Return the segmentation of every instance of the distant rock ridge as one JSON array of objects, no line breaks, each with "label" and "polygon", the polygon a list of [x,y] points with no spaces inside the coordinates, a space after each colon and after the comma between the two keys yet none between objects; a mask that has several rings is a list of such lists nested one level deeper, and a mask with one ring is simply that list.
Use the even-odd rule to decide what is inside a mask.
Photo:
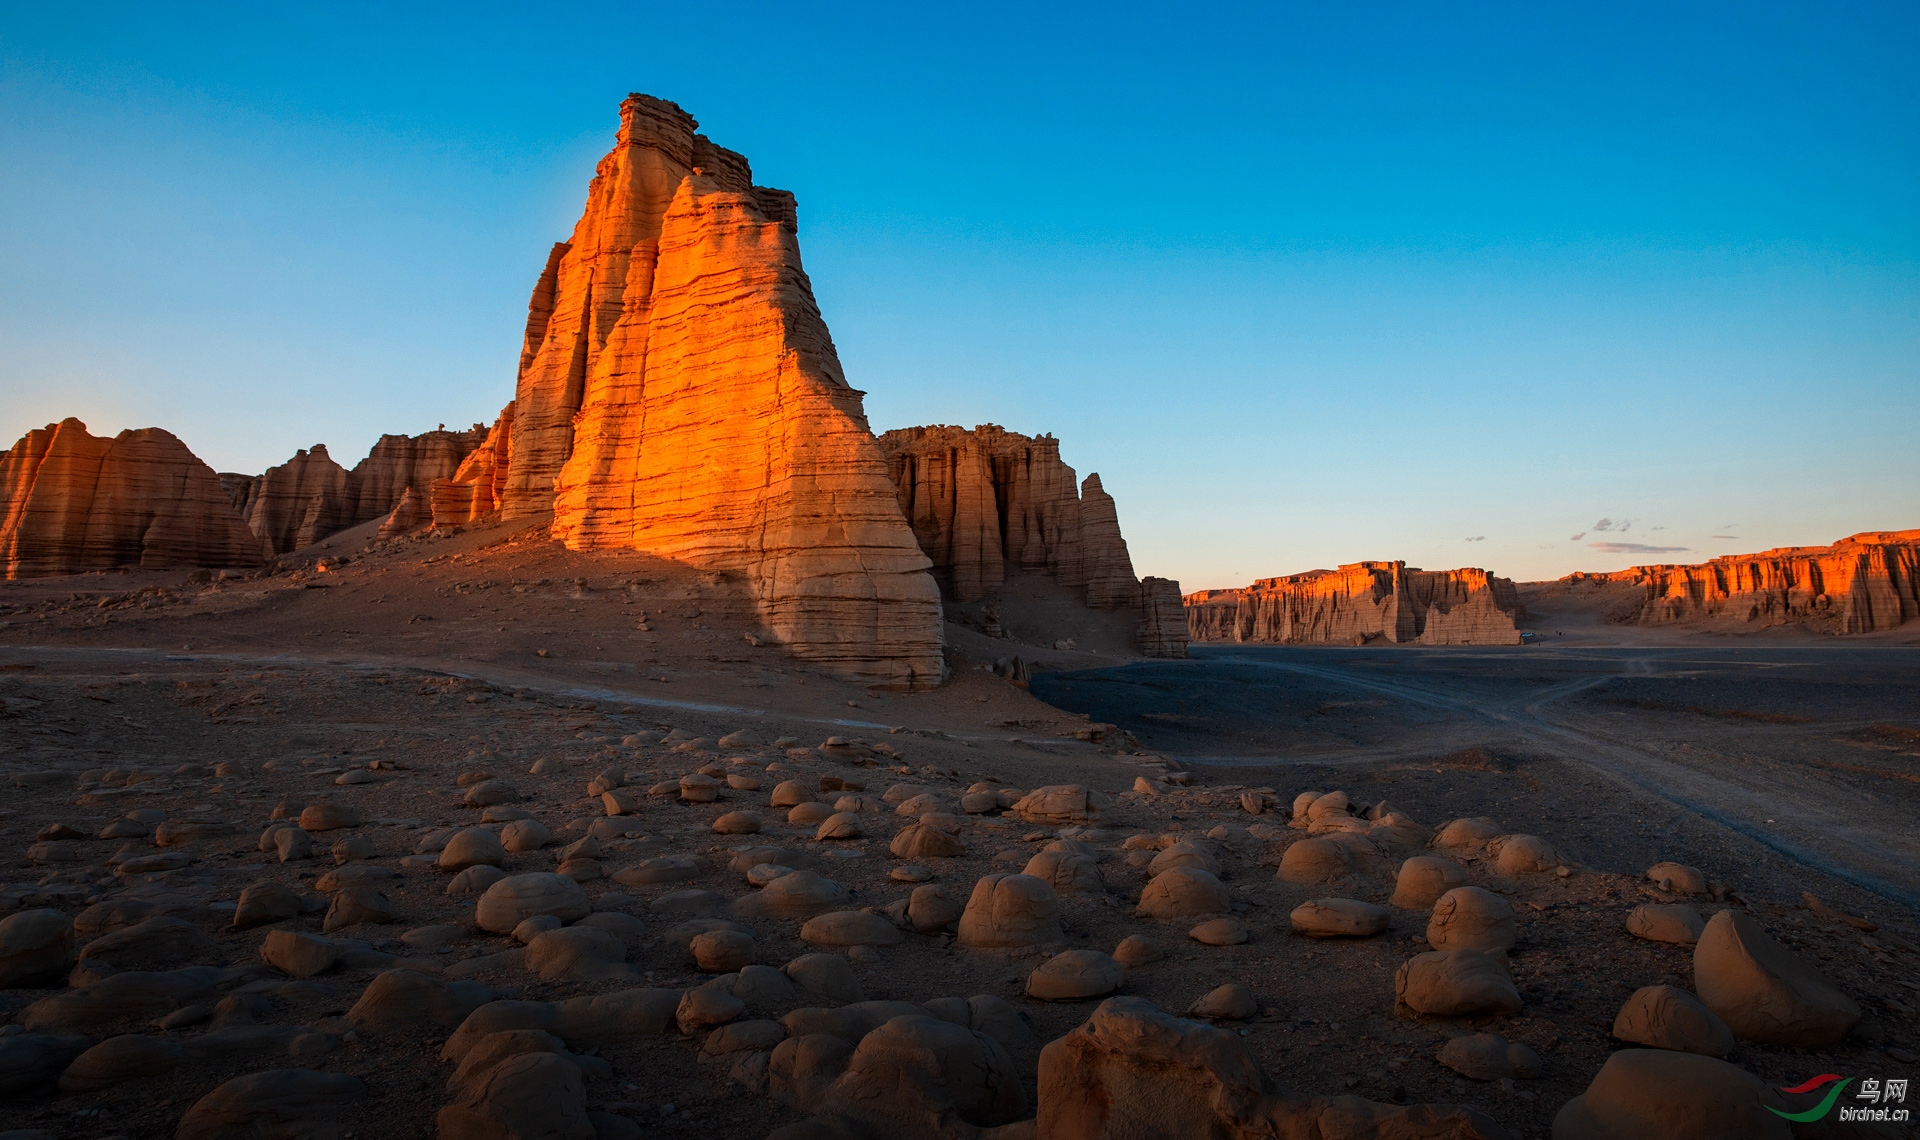
[{"label": "distant rock ridge", "polygon": [[29,432],[0,456],[0,553],[8,579],[120,568],[246,567],[262,563],[261,548],[230,503],[219,476],[172,434],[157,428],[122,431],[111,439],[92,436],[80,420],[72,418]]},{"label": "distant rock ridge", "polygon": [[947,424],[890,430],[879,438],[898,501],[948,600],[963,604],[989,600],[1013,572],[1043,573],[1082,594],[1093,609],[1132,609],[1136,614],[1135,646],[1146,656],[1185,656],[1186,624],[1178,606],[1179,584],[1161,578],[1136,579],[1113,500],[1094,473],[1076,486],[1075,471],[1060,459],[1058,440],[1049,434],[1032,438],[989,423],[969,429]]},{"label": "distant rock ridge", "polygon": [[1387,642],[1450,645],[1517,644],[1522,640],[1515,624],[1526,616],[1513,583],[1477,568],[1429,572],[1395,561],[1358,563],[1282,577],[1258,579],[1248,588],[1201,591],[1184,596],[1189,636],[1195,642],[1241,642],[1359,644],[1378,638]]},{"label": "distant rock ridge", "polygon": [[[944,678],[939,590],[893,496],[885,462],[866,423],[861,393],[848,385],[800,260],[795,202],[788,192],[754,186],[748,160],[695,133],[696,121],[674,103],[636,94],[623,101],[615,147],[598,165],[572,238],[552,249],[530,301],[499,511],[508,520],[553,514],[552,534],[572,549],[633,548],[744,578],[767,629],[799,657],[894,688],[928,688]],[[448,516],[458,511],[457,493],[446,491]]]},{"label": "distant rock ridge", "polygon": [[454,476],[466,458],[490,436],[487,427],[477,424],[462,433],[441,429],[414,436],[385,434],[350,472],[331,459],[324,444],[297,451],[294,457],[256,477],[223,472],[219,478],[229,498],[270,556],[288,553],[348,528],[391,515],[412,488],[424,505],[434,482]]},{"label": "distant rock ridge", "polygon": [[1889,630],[1920,617],[1920,530],[1861,532],[1822,547],[1783,547],[1757,553],[1722,556],[1700,564],[1638,566],[1612,573],[1576,573],[1560,580],[1565,583],[1628,583],[1643,587],[1646,595],[1635,608],[1614,620],[1644,624],[1698,623],[1735,626],[1804,624],[1847,635]]}]

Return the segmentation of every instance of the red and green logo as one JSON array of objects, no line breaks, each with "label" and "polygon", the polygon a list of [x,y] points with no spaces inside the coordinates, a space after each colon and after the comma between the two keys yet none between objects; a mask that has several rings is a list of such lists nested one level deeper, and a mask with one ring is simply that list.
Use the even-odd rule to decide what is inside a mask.
[{"label": "red and green logo", "polygon": [[1788,1113],[1768,1106],[1768,1110],[1789,1121],[1798,1122],[1812,1122],[1823,1118],[1830,1113],[1844,1089],[1853,1080],[1834,1074],[1822,1074],[1792,1088],[1780,1088],[1781,1092],[1790,1095],[1809,1093],[1823,1085],[1834,1082],[1821,1101],[1811,1109],[1796,1113]]}]

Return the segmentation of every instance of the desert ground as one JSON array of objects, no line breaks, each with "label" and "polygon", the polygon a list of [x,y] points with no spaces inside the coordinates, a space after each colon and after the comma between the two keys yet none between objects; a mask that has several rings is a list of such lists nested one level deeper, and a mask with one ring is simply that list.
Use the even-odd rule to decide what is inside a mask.
[{"label": "desert ground", "polygon": [[[1514,1135],[1539,1139],[1620,1044],[1609,1033],[1622,1002],[1643,985],[1693,986],[1690,948],[1629,936],[1625,917],[1639,903],[1688,901],[1643,874],[1662,860],[1697,866],[1712,883],[1701,912],[1739,906],[1861,1004],[1861,1028],[1829,1050],[1739,1044],[1729,1057],[1780,1087],[1822,1072],[1914,1078],[1920,1039],[1920,652],[1913,637],[1724,639],[1611,627],[1579,599],[1531,598],[1533,644],[1503,649],[1197,647],[1190,662],[1140,662],[1099,647],[1051,649],[948,626],[952,680],[931,693],[887,693],[820,673],[765,642],[740,583],[634,553],[568,553],[529,529],[484,523],[444,535],[378,543],[361,527],[264,573],[116,573],[9,582],[0,587],[0,909],[91,914],[103,933],[147,914],[183,917],[199,936],[100,954],[91,974],[219,966],[197,995],[121,1006],[62,1007],[67,978],[0,991],[0,1034],[160,1035],[187,1056],[86,1088],[25,1081],[0,1106],[0,1125],[61,1138],[171,1137],[196,1101],[232,1076],[293,1065],[360,1078],[344,1135],[432,1137],[456,1067],[441,1052],[476,995],[545,1002],[643,987],[678,992],[709,984],[689,949],[689,922],[733,921],[750,932],[752,961],[775,968],[823,949],[848,964],[859,999],[917,1003],[985,995],[1032,1104],[1038,1049],[1083,1022],[1099,1000],[1037,1001],[1026,989],[1048,950],[967,950],[941,929],[849,949],[802,941],[799,920],[737,913],[757,847],[844,886],[847,908],[886,912],[926,881],[962,904],[981,875],[1018,871],[1051,843],[1086,844],[1099,874],[1059,897],[1067,945],[1110,952],[1143,935],[1161,955],[1129,966],[1120,988],[1178,1014],[1223,983],[1250,987],[1255,1007],[1225,1019],[1281,1085],[1302,1095],[1473,1105]],[[1427,947],[1427,913],[1392,907],[1388,930],[1368,938],[1296,935],[1289,913],[1312,898],[1388,901],[1401,851],[1327,884],[1276,878],[1296,796],[1338,789],[1359,805],[1387,801],[1422,830],[1477,815],[1550,842],[1563,863],[1556,872],[1506,874],[1485,854],[1457,852],[1472,881],[1508,899],[1518,918],[1510,970],[1526,1005],[1515,1015],[1438,1018],[1395,1013],[1395,969]],[[652,1036],[599,1047],[583,1065],[600,1136],[759,1137],[809,1115],[767,1094],[765,1066],[685,1017]],[[511,933],[486,931],[440,857],[453,828],[510,827],[515,816],[539,821],[552,842],[499,859],[508,873],[555,870],[563,847],[596,915],[624,944],[624,960],[548,970]],[[1218,867],[1247,941],[1213,946],[1189,936],[1193,922],[1135,916],[1151,860],[1182,839]],[[331,932],[343,950],[330,970],[299,978],[261,963],[270,930],[318,934],[340,904],[342,870],[377,885],[381,906]],[[1436,1060],[1449,1039],[1484,1030],[1531,1047],[1539,1076],[1473,1081]],[[1025,791],[1068,783],[1098,794],[1097,817],[1037,825],[1001,810]],[[958,855],[891,857],[904,801],[953,816]],[[283,860],[264,830],[316,803],[352,808],[359,825],[315,832],[312,857]],[[399,1017],[362,997],[396,963],[458,991]],[[852,821],[847,838],[825,839],[768,801],[789,780]],[[241,892],[267,882],[291,888],[299,913],[236,930]],[[805,989],[746,1002],[754,1025],[854,998]],[[1027,690],[991,670],[1014,653],[1039,669]],[[687,803],[681,779],[705,770],[716,799]],[[755,812],[757,833],[716,833],[716,819]],[[488,778],[510,785],[491,807],[467,802]],[[964,795],[997,789],[1002,807],[961,811]],[[588,785],[598,777],[631,801],[620,813]],[[144,810],[151,838],[115,823]]]}]

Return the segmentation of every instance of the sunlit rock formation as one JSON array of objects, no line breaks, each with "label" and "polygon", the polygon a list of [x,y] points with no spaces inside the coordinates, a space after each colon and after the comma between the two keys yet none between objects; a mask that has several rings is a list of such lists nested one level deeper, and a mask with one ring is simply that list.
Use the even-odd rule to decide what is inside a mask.
[{"label": "sunlit rock formation", "polygon": [[1702,564],[1640,566],[1609,574],[1577,573],[1561,580],[1569,584],[1625,583],[1643,588],[1645,596],[1616,620],[1649,624],[1681,623],[1743,627],[1801,624],[1848,635],[1888,630],[1920,617],[1920,530],[1861,532],[1824,547],[1783,547],[1755,554],[1721,556]]},{"label": "sunlit rock formation", "polygon": [[599,164],[573,237],[554,249],[532,295],[500,511],[508,519],[553,515],[553,535],[574,549],[630,547],[743,577],[770,632],[798,656],[880,682],[917,689],[943,678],[938,589],[893,497],[884,460],[866,423],[860,391],[850,388],[800,262],[793,195],[753,185],[747,160],[695,133],[696,121],[671,102],[634,94],[623,103],[617,145]]},{"label": "sunlit rock formation", "polygon": [[461,433],[440,429],[415,436],[385,434],[350,472],[333,461],[322,443],[297,452],[292,459],[257,476],[222,474],[220,480],[229,498],[271,556],[291,552],[353,526],[390,516],[411,488],[425,511],[434,482],[454,477],[470,456],[492,437],[487,428],[478,424]]},{"label": "sunlit rock formation", "polygon": [[515,405],[510,402],[501,412],[479,446],[469,453],[450,477],[433,480],[429,486],[430,521],[438,528],[460,525],[490,514],[498,509],[508,475]]},{"label": "sunlit rock formation", "polygon": [[248,567],[262,562],[261,548],[231,505],[218,476],[173,435],[157,428],[124,431],[111,439],[92,436],[81,421],[72,418],[30,432],[0,456],[0,552],[8,579],[118,568]]},{"label": "sunlit rock formation", "polygon": [[1248,588],[1198,591],[1184,598],[1189,635],[1193,641],[1358,644],[1378,638],[1388,642],[1452,645],[1520,643],[1516,623],[1526,616],[1512,582],[1476,568],[1429,572],[1396,561],[1360,563],[1284,577],[1260,579]]},{"label": "sunlit rock formation", "polygon": [[1086,605],[1100,610],[1131,609],[1139,616],[1134,640],[1142,653],[1151,656],[1185,656],[1186,626],[1178,604],[1178,585],[1163,578],[1136,579],[1113,501],[1094,473],[1076,486],[1075,472],[1060,459],[1058,441],[1052,436],[1029,437],[989,424],[967,429],[947,424],[892,430],[879,437],[898,500],[948,599],[963,604],[991,599],[1012,573],[1042,573],[1083,594]]}]

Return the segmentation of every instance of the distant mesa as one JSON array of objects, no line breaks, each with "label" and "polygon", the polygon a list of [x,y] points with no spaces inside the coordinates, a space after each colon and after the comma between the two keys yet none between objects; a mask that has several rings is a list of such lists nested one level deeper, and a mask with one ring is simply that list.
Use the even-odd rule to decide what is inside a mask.
[{"label": "distant mesa", "polygon": [[0,550],[8,579],[122,568],[248,567],[262,564],[263,551],[227,498],[218,475],[172,434],[157,428],[122,431],[111,439],[92,436],[80,420],[71,418],[28,433],[0,457]]},{"label": "distant mesa", "polygon": [[1891,629],[1920,617],[1920,534],[1920,530],[1861,532],[1822,547],[1784,547],[1753,554],[1729,555],[1692,565],[1643,565],[1612,573],[1575,573],[1559,581],[1570,586],[1634,587],[1629,603],[1610,619],[1622,623],[1748,628],[1796,624],[1836,634],[1863,634]]},{"label": "distant mesa", "polygon": [[1058,441],[1052,436],[1029,437],[989,424],[972,429],[943,425],[892,430],[879,437],[899,503],[949,605],[963,606],[996,598],[1010,575],[1042,574],[1081,594],[1087,608],[1125,613],[1132,620],[1134,647],[1144,656],[1186,657],[1187,623],[1177,604],[1178,584],[1162,578],[1136,579],[1114,502],[1094,473],[1077,485],[1074,470],[1060,459]]},{"label": "distant mesa", "polygon": [[1248,588],[1198,591],[1184,597],[1189,636],[1194,642],[1247,642],[1356,645],[1376,641],[1430,645],[1514,645],[1522,640],[1516,625],[1527,616],[1512,582],[1476,568],[1429,572],[1393,561],[1359,563],[1283,577],[1260,579]]}]

